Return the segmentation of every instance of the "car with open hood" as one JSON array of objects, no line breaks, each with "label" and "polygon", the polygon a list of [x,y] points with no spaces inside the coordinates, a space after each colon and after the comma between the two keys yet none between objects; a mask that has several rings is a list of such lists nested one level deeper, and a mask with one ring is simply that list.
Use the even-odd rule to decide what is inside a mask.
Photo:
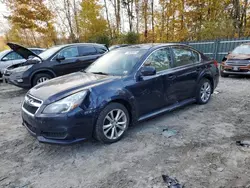
[{"label": "car with open hood", "polygon": [[227,77],[230,75],[250,75],[250,43],[246,43],[237,47],[224,58],[223,59],[221,65],[221,76],[223,77]]},{"label": "car with open hood", "polygon": [[219,74],[218,63],[208,58],[201,53],[190,47],[185,45],[173,44],[143,44],[115,49],[107,53],[92,64],[85,70],[59,77],[37,85],[27,92],[22,107],[22,116],[23,124],[31,134],[37,138],[40,142],[66,144],[77,142],[93,137],[102,142],[107,143],[112,143],[118,141],[126,133],[128,126],[160,114],[194,102],[201,104],[206,104],[209,100],[218,83]]},{"label": "car with open hood", "polygon": [[107,47],[103,45],[99,44],[91,43],[81,43],[60,45],[52,47],[48,49],[42,53],[38,55],[34,53],[30,50],[24,47],[17,44],[12,43],[8,43],[8,46],[14,51],[21,56],[27,60],[24,63],[16,65],[11,66],[6,69],[4,73],[4,78],[8,83],[24,88],[30,88],[38,84],[53,78],[74,72],[84,69],[92,63],[106,52],[108,51]]},{"label": "car with open hood", "polygon": [[[12,50],[5,50],[1,52],[0,53],[0,78],[2,78],[3,73],[7,67],[14,65],[20,64],[26,61],[24,58],[17,53]],[[27,48],[31,51],[36,54],[39,54],[46,50],[42,48]]]}]

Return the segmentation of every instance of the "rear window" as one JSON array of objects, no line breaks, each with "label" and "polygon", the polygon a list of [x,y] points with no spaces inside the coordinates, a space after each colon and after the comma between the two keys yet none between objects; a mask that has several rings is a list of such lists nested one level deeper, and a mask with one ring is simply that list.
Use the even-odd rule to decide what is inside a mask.
[{"label": "rear window", "polygon": [[79,49],[79,55],[81,56],[96,55],[97,53],[96,49],[92,46],[81,46],[77,48]]}]

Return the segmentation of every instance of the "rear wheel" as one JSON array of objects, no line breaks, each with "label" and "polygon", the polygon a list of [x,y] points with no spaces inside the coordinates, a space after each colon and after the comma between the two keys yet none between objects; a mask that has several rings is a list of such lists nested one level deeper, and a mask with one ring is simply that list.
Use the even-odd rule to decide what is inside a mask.
[{"label": "rear wheel", "polygon": [[130,118],[127,110],[122,104],[118,103],[111,103],[105,107],[101,112],[97,120],[94,135],[95,138],[100,141],[104,143],[112,143],[117,141],[120,140],[126,131],[128,127]]},{"label": "rear wheel", "polygon": [[52,77],[52,76],[46,73],[41,73],[36,75],[35,75],[32,82],[33,86],[37,85],[38,84],[42,83],[51,79]]},{"label": "rear wheel", "polygon": [[212,86],[210,80],[209,80],[205,78],[201,80],[198,86],[196,96],[196,100],[198,104],[205,104],[210,100],[212,92]]}]

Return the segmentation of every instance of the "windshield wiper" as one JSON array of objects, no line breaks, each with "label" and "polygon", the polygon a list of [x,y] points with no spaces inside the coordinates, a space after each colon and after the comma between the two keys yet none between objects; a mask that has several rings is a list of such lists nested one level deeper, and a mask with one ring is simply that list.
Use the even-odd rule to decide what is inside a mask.
[{"label": "windshield wiper", "polygon": [[94,74],[95,74],[108,75],[109,75],[109,74],[102,72],[90,72]]}]

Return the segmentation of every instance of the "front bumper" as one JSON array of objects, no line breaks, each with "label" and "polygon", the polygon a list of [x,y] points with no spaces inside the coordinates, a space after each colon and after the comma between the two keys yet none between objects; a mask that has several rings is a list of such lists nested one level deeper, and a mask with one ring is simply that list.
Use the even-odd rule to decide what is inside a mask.
[{"label": "front bumper", "polygon": [[11,74],[4,74],[3,77],[3,81],[10,84],[15,85],[15,86],[27,89],[27,88],[31,88],[31,84],[29,78],[23,77],[23,74],[21,73],[13,73]]},{"label": "front bumper", "polygon": [[92,137],[93,130],[94,124],[94,114],[88,113],[86,116],[84,112],[81,108],[78,108],[67,114],[53,115],[38,114],[32,115],[28,113],[24,110],[22,110],[22,114],[23,124],[26,127],[30,134],[38,139],[38,141],[45,143],[58,144],[70,144],[84,140]]},{"label": "front bumper", "polygon": [[250,71],[240,72],[241,71],[236,71],[222,70],[221,72],[228,75],[250,75]]},{"label": "front bumper", "polygon": [[[222,64],[221,67],[221,73],[229,75],[250,75],[250,67],[249,65],[243,66],[232,65]],[[236,70],[233,69],[236,68]]]}]

